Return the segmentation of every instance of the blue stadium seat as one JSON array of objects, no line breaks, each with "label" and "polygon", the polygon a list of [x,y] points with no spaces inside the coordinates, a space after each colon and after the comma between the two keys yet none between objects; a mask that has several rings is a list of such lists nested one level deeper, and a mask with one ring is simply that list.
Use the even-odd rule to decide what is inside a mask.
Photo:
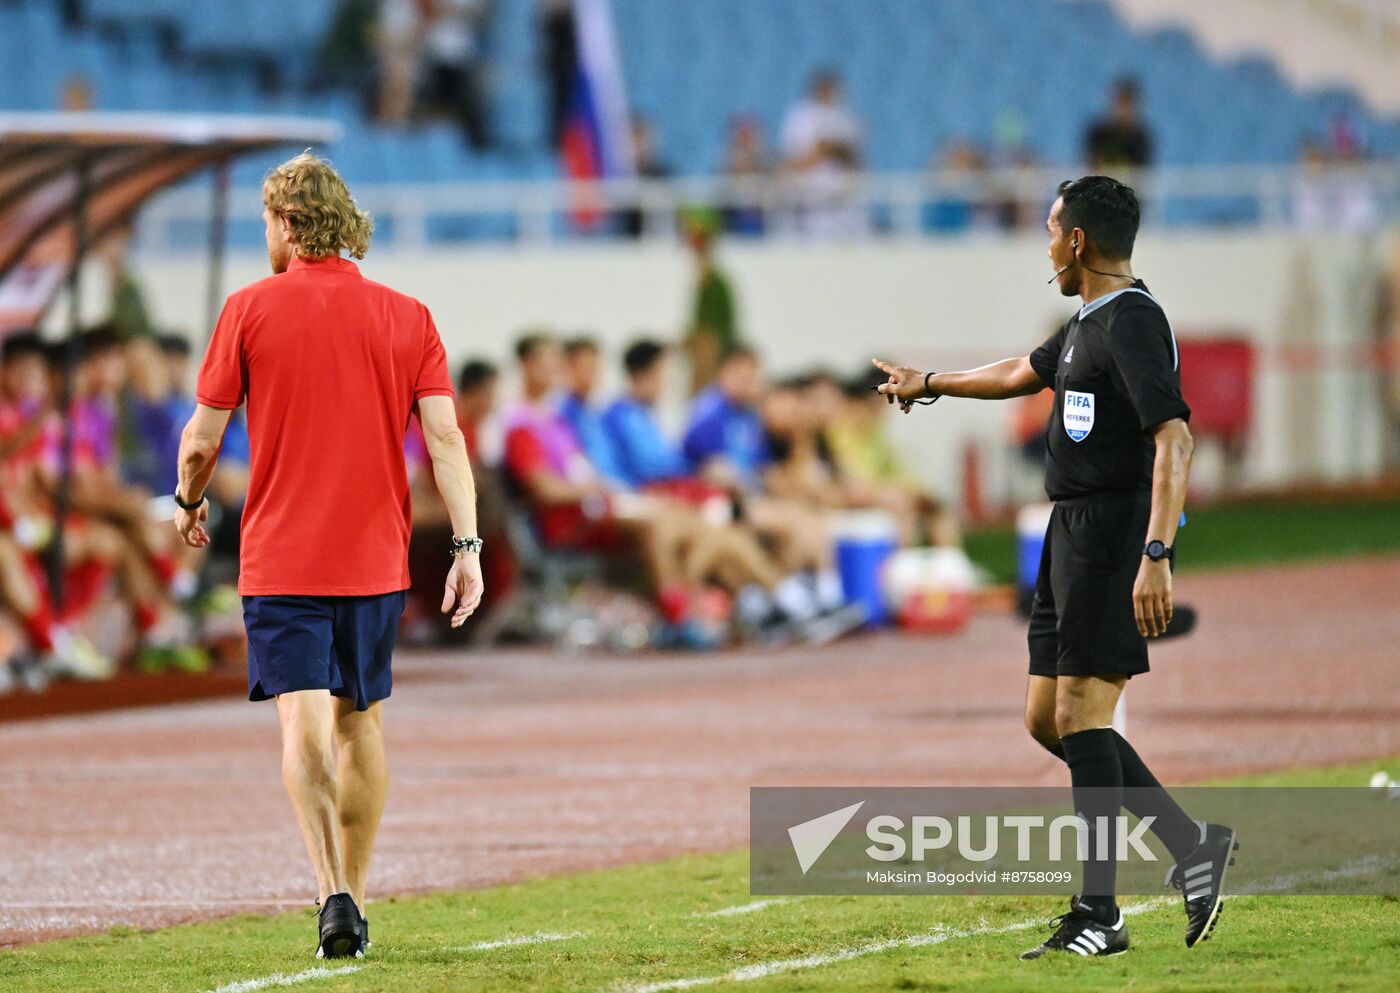
[{"label": "blue stadium seat", "polygon": [[[830,65],[846,77],[849,102],[866,124],[866,157],[875,169],[920,170],[951,139],[973,139],[992,147],[1007,132],[1000,121],[1022,120],[1028,147],[1042,161],[1067,164],[1079,161],[1083,128],[1104,110],[1107,86],[1127,72],[1143,81],[1145,113],[1155,132],[1159,161],[1168,164],[1293,161],[1302,136],[1324,134],[1344,115],[1373,152],[1400,154],[1400,121],[1377,117],[1350,91],[1299,92],[1264,58],[1216,62],[1182,29],[1131,32],[1105,0],[801,0],[612,0],[631,107],[654,120],[663,157],[678,173],[711,172],[722,167],[728,122],[738,113],[755,115],[774,148],[785,110],[802,95],[812,70]],[[360,93],[347,89],[325,92],[314,77],[316,53],[335,12],[337,0],[226,0],[208,5],[179,0],[85,0],[83,25],[66,28],[51,0],[0,1],[0,109],[44,109],[56,106],[64,81],[79,74],[92,80],[98,108],[314,114],[340,119],[351,138],[332,151],[360,181],[449,182],[475,178],[538,178],[557,174],[557,164],[546,140],[547,92],[539,71],[538,0],[495,0],[484,44],[493,61],[489,110],[501,153],[474,155],[451,127],[432,125],[407,133],[365,123]],[[1178,216],[1238,219],[1243,211],[1228,204],[1174,206]],[[265,90],[268,70],[281,78],[278,92]],[[238,174],[262,175],[262,162]],[[484,236],[458,228],[443,235]]]}]

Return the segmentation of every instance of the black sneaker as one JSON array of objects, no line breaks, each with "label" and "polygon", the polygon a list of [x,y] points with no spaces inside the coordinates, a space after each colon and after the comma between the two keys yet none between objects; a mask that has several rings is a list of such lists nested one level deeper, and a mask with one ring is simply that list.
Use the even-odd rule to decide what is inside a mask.
[{"label": "black sneaker", "polygon": [[349,893],[338,893],[328,897],[319,913],[319,942],[316,957],[320,959],[363,957],[363,936],[360,913]]},{"label": "black sneaker", "polygon": [[1223,825],[1201,823],[1202,839],[1194,851],[1169,870],[1168,883],[1183,893],[1188,921],[1185,936],[1186,946],[1191,948],[1208,939],[1216,926],[1223,906],[1223,888],[1227,868],[1235,862],[1233,854],[1239,847],[1236,831]]},{"label": "black sneaker", "polygon": [[367,952],[371,947],[371,943],[369,935],[369,930],[367,918],[361,917],[360,922],[361,928],[362,948],[362,952]]},{"label": "black sneaker", "polygon": [[1051,951],[1070,952],[1084,957],[1117,955],[1127,951],[1129,946],[1128,934],[1121,910],[1117,911],[1117,921],[1111,926],[1100,923],[1092,914],[1091,908],[1076,896],[1071,900],[1069,912],[1053,919],[1050,924],[1055,931],[1045,942],[1021,955],[1022,960],[1036,959]]}]

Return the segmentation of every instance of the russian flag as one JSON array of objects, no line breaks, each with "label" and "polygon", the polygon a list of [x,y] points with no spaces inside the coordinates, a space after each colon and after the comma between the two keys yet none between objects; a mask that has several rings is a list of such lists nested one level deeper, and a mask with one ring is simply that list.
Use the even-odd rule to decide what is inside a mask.
[{"label": "russian flag", "polygon": [[[583,181],[631,177],[634,173],[634,160],[629,127],[629,117],[610,0],[574,0],[575,41],[577,54],[567,117],[563,129],[561,151],[565,174],[570,180]],[[594,202],[575,202],[574,221],[584,227],[592,227],[601,216],[601,203],[590,197]]]}]

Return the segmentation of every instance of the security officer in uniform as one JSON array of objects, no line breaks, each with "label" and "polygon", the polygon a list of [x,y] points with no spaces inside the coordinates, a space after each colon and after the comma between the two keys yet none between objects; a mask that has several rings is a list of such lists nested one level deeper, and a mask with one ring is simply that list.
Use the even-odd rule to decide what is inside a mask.
[{"label": "security officer in uniform", "polygon": [[1188,408],[1181,396],[1176,338],[1159,303],[1133,274],[1130,259],[1141,215],[1133,189],[1109,177],[1091,176],[1063,183],[1047,219],[1050,258],[1061,294],[1083,300],[1078,312],[1034,353],[959,373],[928,373],[875,360],[890,379],[879,389],[906,411],[944,396],[1003,400],[1054,388],[1055,403],[1048,430],[1046,491],[1055,504],[1042,556],[1029,631],[1030,660],[1026,723],[1032,737],[1069,766],[1076,809],[1090,831],[1082,894],[1072,899],[1069,912],[1052,921],[1053,935],[1021,957],[1034,959],[1054,950],[1084,956],[1120,954],[1128,949],[1127,930],[1115,900],[1115,862],[1091,857],[1105,832],[1108,852],[1116,852],[1116,819],[1122,806],[1145,819],[1178,861],[1173,880],[1184,892],[1187,916],[1186,945],[1192,948],[1211,934],[1220,913],[1225,872],[1237,842],[1231,828],[1191,820],[1165,791],[1128,742],[1111,727],[1113,710],[1127,678],[1149,671],[1146,639],[1163,635],[1172,617],[1173,545],[1185,498],[1192,447]]}]

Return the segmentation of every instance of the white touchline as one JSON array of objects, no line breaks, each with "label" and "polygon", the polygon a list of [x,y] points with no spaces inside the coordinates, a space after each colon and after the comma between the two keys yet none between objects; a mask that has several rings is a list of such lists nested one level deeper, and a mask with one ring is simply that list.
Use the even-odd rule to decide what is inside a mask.
[{"label": "white touchline", "polygon": [[258,990],[289,986],[308,981],[358,972],[361,967],[352,965],[333,969],[316,967],[297,974],[289,975],[279,973],[256,979],[240,981],[220,986],[207,993],[253,993]]},{"label": "white touchline", "polygon": [[790,898],[784,897],[762,899],[743,904],[725,907],[712,911],[697,913],[691,916],[699,918],[724,917],[747,914],[790,902]]},{"label": "white touchline", "polygon": [[541,933],[513,936],[501,939],[480,942],[449,950],[458,951],[482,951],[505,947],[518,946],[561,941],[582,937],[582,932],[558,933]]},{"label": "white touchline", "polygon": [[[929,932],[873,943],[833,952],[754,964],[717,975],[666,980],[648,984],[631,984],[614,987],[611,993],[666,993],[725,982],[745,982],[785,972],[826,966],[895,949],[929,946],[957,938],[1001,935],[1034,928],[1044,923],[1044,918],[1033,918],[1004,925],[963,929],[937,928]],[[1316,873],[1300,873],[1280,876],[1241,888],[1236,894],[1244,895],[1291,889],[1300,882],[1344,878],[1376,871],[1392,861],[1370,855],[1343,867]],[[1178,902],[1181,898],[1172,896],[1154,898],[1121,907],[1124,916],[1139,914]]]},{"label": "white touchline", "polygon": [[[789,971],[821,967],[900,948],[913,948],[939,944],[952,939],[981,936],[993,936],[1031,929],[1044,924],[1044,918],[1034,918],[1000,926],[965,929],[940,928],[926,933],[868,944],[834,952],[754,964],[724,974],[664,981],[650,984],[622,986],[615,993],[665,993],[724,982],[745,982]],[[1163,897],[1122,907],[1123,914],[1139,913],[1172,902],[1174,898]]]}]

